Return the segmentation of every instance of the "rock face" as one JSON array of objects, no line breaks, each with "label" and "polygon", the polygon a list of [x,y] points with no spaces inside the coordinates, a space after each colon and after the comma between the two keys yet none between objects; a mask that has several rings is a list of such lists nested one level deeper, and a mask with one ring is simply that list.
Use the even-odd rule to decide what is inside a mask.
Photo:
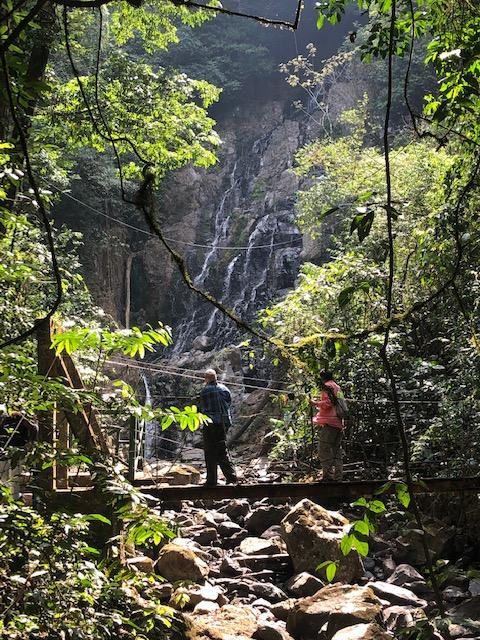
[{"label": "rock face", "polygon": [[348,521],[344,517],[337,513],[329,511],[305,498],[295,506],[282,521],[283,536],[295,569],[298,573],[305,571],[313,573],[318,565],[327,560],[338,561],[338,567],[335,580],[349,583],[363,576],[364,571],[360,556],[353,550],[347,557],[342,554],[340,547],[340,542],[348,527]]},{"label": "rock face", "polygon": [[191,550],[177,544],[169,543],[161,549],[156,565],[156,571],[168,580],[172,582],[180,580],[185,580],[198,581],[203,579],[208,575],[209,571],[208,565],[203,561]]},{"label": "rock face", "polygon": [[288,614],[287,623],[287,631],[297,640],[311,640],[318,637],[318,632],[326,625],[321,640],[331,640],[338,631],[347,627],[358,624],[375,622],[380,613],[383,606],[370,588],[350,585],[329,585],[310,597],[298,600]]}]

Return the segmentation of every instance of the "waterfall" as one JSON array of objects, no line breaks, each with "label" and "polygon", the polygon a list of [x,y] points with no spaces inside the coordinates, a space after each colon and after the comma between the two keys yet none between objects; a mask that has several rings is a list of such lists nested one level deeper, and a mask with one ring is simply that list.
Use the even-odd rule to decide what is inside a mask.
[{"label": "waterfall", "polygon": [[[144,458],[148,460],[156,457],[156,443],[157,431],[159,428],[158,422],[154,420],[150,421],[146,419],[144,427]],[[152,399],[150,387],[146,376],[142,373],[142,379],[145,391],[145,406],[150,407],[152,406]]]},{"label": "waterfall", "polygon": [[[213,237],[194,281],[195,285],[209,291],[228,308],[247,321],[252,321],[260,309],[267,304],[277,290],[293,286],[301,250],[301,238],[300,232],[294,223],[292,194],[283,185],[280,180],[291,165],[291,157],[276,151],[284,133],[282,124],[277,122],[270,131],[249,142],[238,139],[234,157],[215,199]],[[218,310],[195,298],[190,306],[186,306],[174,335],[173,355],[190,350],[195,337],[202,335],[211,336],[216,347],[221,347],[238,339],[238,328]],[[222,246],[230,246],[227,260]],[[208,207],[205,211],[204,224],[208,221]],[[276,189],[280,181],[280,193]]]}]

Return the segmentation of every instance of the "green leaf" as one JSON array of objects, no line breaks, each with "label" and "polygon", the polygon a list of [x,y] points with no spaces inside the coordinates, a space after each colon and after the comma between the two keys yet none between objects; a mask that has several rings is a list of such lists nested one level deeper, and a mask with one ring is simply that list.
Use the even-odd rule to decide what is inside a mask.
[{"label": "green leaf", "polygon": [[347,534],[342,537],[340,544],[340,548],[344,556],[347,556],[350,552],[352,548],[353,544],[353,536]]},{"label": "green leaf", "polygon": [[354,526],[354,530],[357,531],[362,534],[367,535],[369,534],[369,528],[368,523],[363,520],[355,522]]},{"label": "green leaf", "polygon": [[110,520],[106,517],[101,514],[86,514],[83,518],[84,520],[91,521],[97,521],[110,525],[112,524]]},{"label": "green leaf", "polygon": [[406,508],[408,508],[411,501],[411,497],[407,485],[401,483],[396,485],[396,495],[400,503]]},{"label": "green leaf", "polygon": [[337,571],[337,567],[335,563],[332,562],[327,566],[326,571],[326,577],[329,582],[332,582],[335,576]]}]

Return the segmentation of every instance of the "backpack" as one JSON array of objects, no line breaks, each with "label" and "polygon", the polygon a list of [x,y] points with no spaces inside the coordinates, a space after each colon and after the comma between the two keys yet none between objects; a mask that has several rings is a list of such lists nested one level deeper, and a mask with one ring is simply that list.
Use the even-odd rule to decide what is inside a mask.
[{"label": "backpack", "polygon": [[344,397],[335,395],[334,391],[327,385],[323,385],[323,387],[329,397],[330,400],[334,406],[336,411],[337,417],[341,419],[346,419],[349,415],[349,409],[348,404]]}]

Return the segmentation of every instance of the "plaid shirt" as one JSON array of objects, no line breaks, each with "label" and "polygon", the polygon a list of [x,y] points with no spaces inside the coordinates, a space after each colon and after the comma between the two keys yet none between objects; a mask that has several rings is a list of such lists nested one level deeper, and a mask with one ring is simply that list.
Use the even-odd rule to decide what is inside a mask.
[{"label": "plaid shirt", "polygon": [[199,401],[199,407],[200,411],[210,417],[214,423],[223,423],[225,427],[229,427],[232,423],[230,410],[231,404],[231,395],[229,390],[226,386],[219,383],[210,382],[201,390]]}]

